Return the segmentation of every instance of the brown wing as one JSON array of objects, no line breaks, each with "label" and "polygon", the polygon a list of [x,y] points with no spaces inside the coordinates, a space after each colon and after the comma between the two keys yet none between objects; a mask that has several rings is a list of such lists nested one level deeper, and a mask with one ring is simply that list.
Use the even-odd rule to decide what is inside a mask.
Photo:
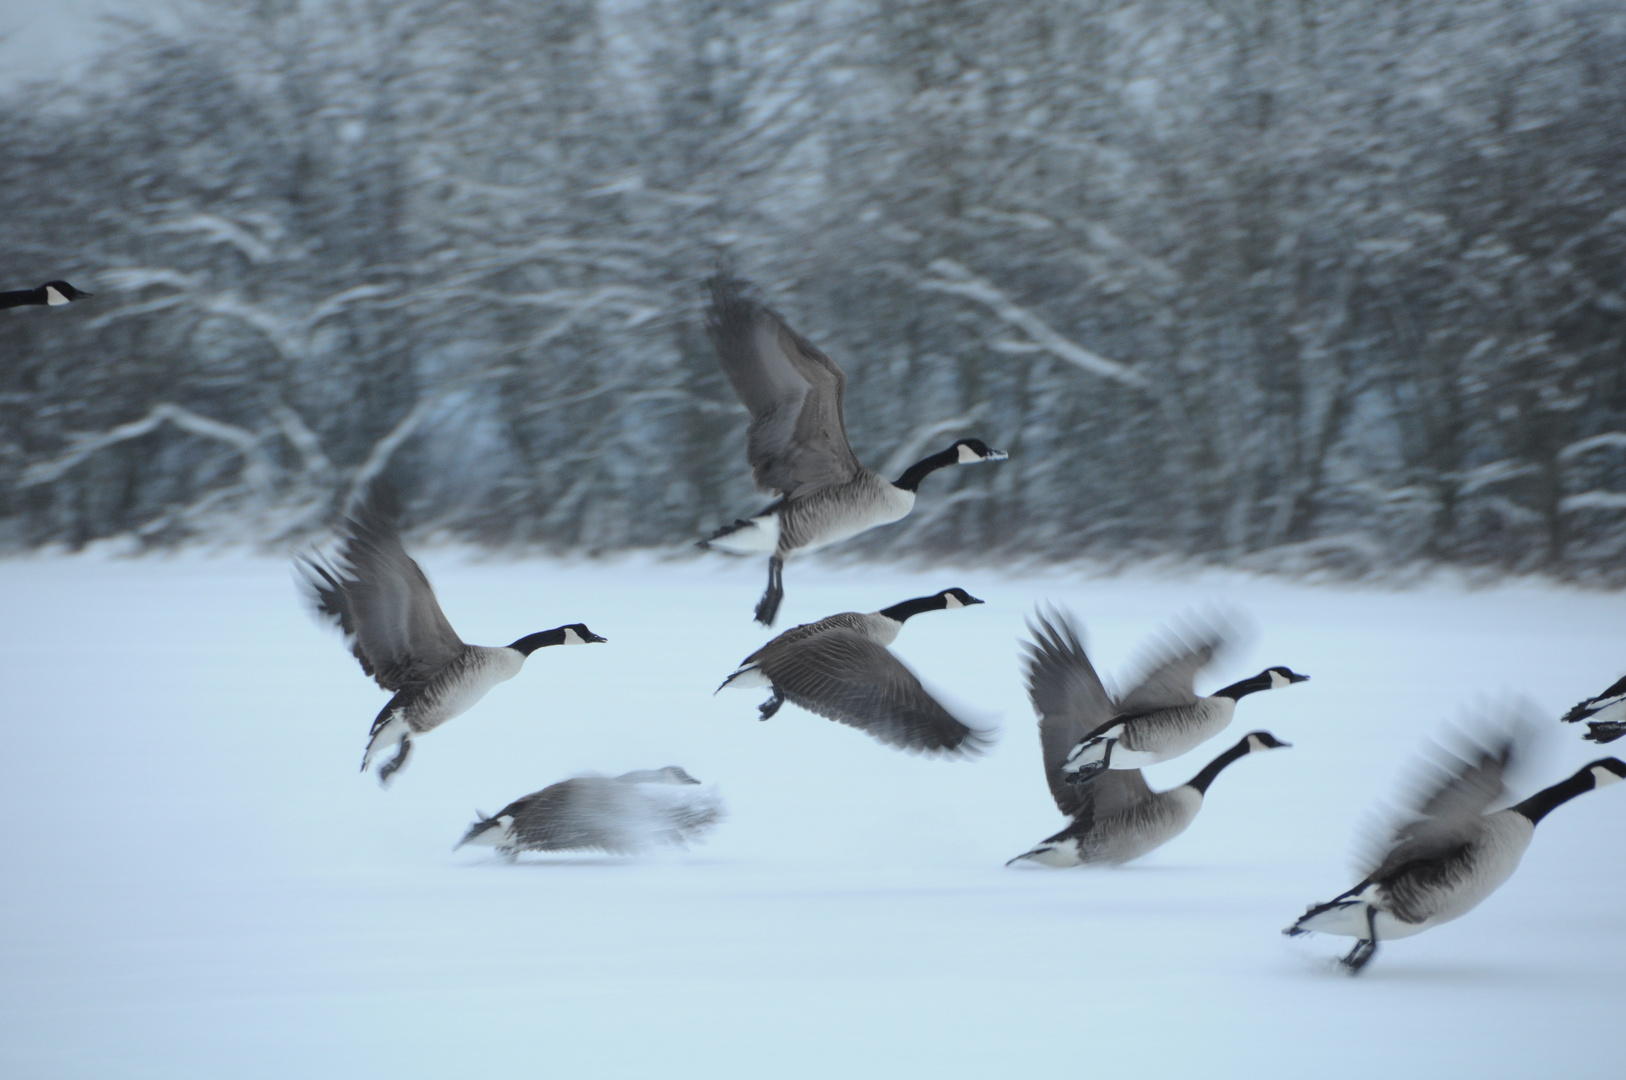
[{"label": "brown wing", "polygon": [[405,553],[396,530],[396,499],[390,487],[376,482],[353,518],[345,519],[346,532],[333,564],[306,557],[302,562],[306,582],[317,611],[340,627],[364,671],[389,691],[420,685],[460,654],[465,646],[444,615],[420,566]]},{"label": "brown wing", "polygon": [[746,450],[758,487],[793,498],[853,479],[861,469],[845,433],[843,406],[845,376],[839,367],[820,351],[794,332],[774,311],[746,297],[744,282],[721,274],[709,280],[712,298],[707,325],[722,369],[752,417]]},{"label": "brown wing", "polygon": [[989,742],[988,734],[957,719],[929,694],[915,675],[885,647],[850,629],[837,628],[778,650],[764,650],[757,663],[773,684],[789,700],[814,713],[860,729],[883,742],[902,748],[932,752],[980,752]]},{"label": "brown wing", "polygon": [[1232,635],[1228,626],[1217,625],[1166,630],[1143,663],[1144,673],[1118,703],[1120,713],[1135,715],[1196,702],[1195,677],[1227,643]]},{"label": "brown wing", "polygon": [[1027,644],[1027,682],[1031,703],[1040,717],[1040,735],[1046,781],[1061,812],[1076,817],[1083,807],[1091,785],[1070,785],[1060,769],[1069,752],[1083,739],[1118,712],[1086,653],[1077,626],[1067,613],[1054,609],[1049,615],[1037,614],[1037,624],[1029,624],[1034,640]]}]

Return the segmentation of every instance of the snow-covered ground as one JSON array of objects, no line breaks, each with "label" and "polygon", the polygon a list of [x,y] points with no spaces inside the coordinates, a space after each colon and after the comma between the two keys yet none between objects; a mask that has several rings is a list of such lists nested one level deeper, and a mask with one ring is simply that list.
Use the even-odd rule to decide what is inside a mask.
[{"label": "snow-covered ground", "polygon": [[[994,752],[971,762],[912,757],[789,706],[767,724],[754,719],[759,692],[710,693],[762,636],[748,618],[764,576],[757,561],[485,561],[432,551],[423,561],[455,626],[471,641],[495,644],[576,619],[609,638],[609,645],[544,651],[470,713],[426,737],[391,791],[357,772],[366,728],[385,697],[297,602],[286,563],[240,556],[126,560],[47,557],[0,562],[0,867],[0,1077],[556,1077],[1109,1076],[1621,1076],[1626,961],[1626,787],[1586,795],[1544,821],[1518,875],[1464,920],[1385,947],[1358,980],[1332,969],[1344,939],[1285,940],[1279,933],[1306,905],[1346,888],[1354,830],[1400,780],[1420,743],[1478,698],[1523,691],[1552,716],[1626,671],[1626,597],[1523,583],[1472,592],[1441,583],[1402,592],[1302,586],[1235,575],[1117,577],[792,565],[782,625],[961,585],[989,603],[912,620],[895,648],[930,683],[1004,728]],[[1306,686],[1247,698],[1229,735],[1152,772],[1154,787],[1180,782],[1246,730],[1265,727],[1296,746],[1233,765],[1185,836],[1119,871],[1005,869],[1003,862],[1061,826],[1041,779],[1035,728],[1016,665],[1023,618],[1041,598],[1067,603],[1085,622],[1104,673],[1123,672],[1146,636],[1171,617],[1213,603],[1249,614],[1257,636],[1200,690],[1282,662],[1313,676]],[[701,847],[643,859],[529,856],[509,866],[486,849],[451,851],[472,816],[568,775],[678,764],[721,789],[730,816]],[[1601,751],[1556,726],[1527,789],[1556,780]]]}]

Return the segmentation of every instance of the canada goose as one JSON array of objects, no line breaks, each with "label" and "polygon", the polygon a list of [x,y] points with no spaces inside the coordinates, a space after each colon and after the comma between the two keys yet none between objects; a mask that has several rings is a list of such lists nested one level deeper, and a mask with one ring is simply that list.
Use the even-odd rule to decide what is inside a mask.
[{"label": "canada goose", "polygon": [[790,328],[777,313],[745,296],[745,283],[725,274],[710,278],[711,303],[707,325],[720,365],[752,419],[747,438],[747,454],[758,488],[778,493],[779,499],[752,518],[738,520],[700,542],[700,546],[741,554],[769,554],[769,583],[754,613],[758,622],[772,626],[783,595],[782,566],[790,556],[813,551],[906,516],[912,510],[920,481],[939,467],[1005,460],[1007,456],[976,439],[964,439],[908,467],[894,482],[861,465],[849,444],[844,425],[844,373],[833,361]]},{"label": "canada goose", "polygon": [[655,770],[640,770],[613,777],[585,775],[561,781],[513,802],[491,817],[477,812],[478,818],[455,847],[469,844],[494,847],[510,857],[521,851],[558,851],[576,849],[595,849],[618,854],[631,853],[660,845],[682,845],[711,828],[724,814],[715,791],[689,792],[684,788],[702,783],[678,766]]},{"label": "canada goose", "polygon": [[990,732],[969,726],[953,716],[927,692],[915,675],[887,649],[909,617],[927,611],[951,609],[983,603],[956,586],[927,597],[911,599],[873,613],[844,612],[786,630],[746,658],[718,689],[771,686],[772,696],[759,707],[761,721],[771,718],[786,699],[812,712],[862,730],[885,743],[904,749],[938,752],[980,752],[989,742]]},{"label": "canada goose", "polygon": [[1583,701],[1572,708],[1560,719],[1565,722],[1588,721],[1589,730],[1582,738],[1599,743],[1609,743],[1626,734],[1626,677],[1622,677],[1601,694]]},{"label": "canada goose", "polygon": [[1008,861],[1030,860],[1050,866],[1065,867],[1097,863],[1122,864],[1148,853],[1184,832],[1201,809],[1207,788],[1224,768],[1249,753],[1291,746],[1265,731],[1252,732],[1207,765],[1185,785],[1158,792],[1151,792],[1140,769],[1110,771],[1083,787],[1083,803],[1070,825],[1033,849]]},{"label": "canada goose", "polygon": [[1356,944],[1340,962],[1352,974],[1360,971],[1376,952],[1378,941],[1406,937],[1467,914],[1511,876],[1530,842],[1536,825],[1554,808],[1583,793],[1626,778],[1626,764],[1616,758],[1597,759],[1570,776],[1511,807],[1487,814],[1483,811],[1504,793],[1503,776],[1513,755],[1513,740],[1506,739],[1494,750],[1481,749],[1472,761],[1457,758],[1417,797],[1414,811],[1394,828],[1371,869],[1359,884],[1328,902],[1312,906],[1283,933],[1291,937],[1313,931],[1357,938]]},{"label": "canada goose", "polygon": [[375,718],[360,769],[365,772],[380,752],[398,744],[398,753],[378,770],[379,781],[385,785],[406,764],[414,735],[421,734],[470,709],[494,686],[515,676],[533,650],[548,646],[606,641],[579,622],[528,635],[500,648],[465,644],[447,621],[420,566],[404,552],[396,528],[397,508],[393,488],[375,483],[353,518],[344,519],[347,530],[334,563],[326,564],[308,556],[299,560],[306,586],[318,613],[331,619],[343,632],[363,670],[394,695]]},{"label": "canada goose", "polygon": [[[1283,687],[1309,679],[1283,666],[1269,667],[1257,675],[1198,698],[1194,690],[1195,676],[1225,643],[1228,631],[1219,625],[1199,629],[1193,642],[1171,631],[1158,645],[1138,683],[1114,703],[1079,706],[1078,717],[1099,718],[1104,707],[1112,709],[1092,728],[1068,727],[1081,733],[1061,762],[1060,773],[1067,783],[1082,784],[1109,769],[1128,770],[1175,758],[1218,734],[1231,723],[1237,701],[1246,694]],[[1057,613],[1060,629],[1041,619],[1043,629],[1034,629],[1041,643],[1034,647],[1036,655],[1054,649],[1088,663],[1072,623],[1064,614]]]},{"label": "canada goose", "polygon": [[93,294],[79,290],[67,282],[60,280],[53,280],[33,289],[26,289],[0,292],[0,309],[29,305],[59,306],[75,300],[92,296]]}]

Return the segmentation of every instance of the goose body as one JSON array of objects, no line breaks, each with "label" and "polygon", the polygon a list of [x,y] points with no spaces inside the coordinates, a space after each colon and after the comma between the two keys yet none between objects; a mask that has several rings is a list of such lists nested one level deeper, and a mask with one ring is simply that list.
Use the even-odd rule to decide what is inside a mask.
[{"label": "goose body", "polygon": [[[1071,783],[1084,783],[1106,771],[1137,769],[1177,757],[1221,733],[1232,722],[1237,702],[1247,694],[1286,687],[1309,678],[1280,665],[1201,697],[1193,690],[1196,675],[1226,643],[1226,630],[1213,626],[1197,633],[1191,641],[1171,632],[1153,654],[1143,677],[1112,706],[1113,711],[1092,729],[1085,730],[1068,751],[1059,769]],[[1081,648],[1069,627],[1070,642],[1059,639],[1056,648]]]},{"label": "goose body", "polygon": [[1184,832],[1202,808],[1207,788],[1220,771],[1246,754],[1290,746],[1264,731],[1251,732],[1185,784],[1160,792],[1150,791],[1140,770],[1111,770],[1085,787],[1084,805],[1076,810],[1072,824],[1009,862],[1028,860],[1057,868],[1095,864],[1123,864],[1155,850]]},{"label": "goose body", "polygon": [[934,752],[966,752],[982,749],[988,735],[951,715],[888,649],[908,618],[925,611],[950,609],[983,603],[957,587],[870,613],[845,612],[786,630],[746,658],[718,689],[770,687],[773,695],[759,707],[760,719],[767,720],[788,700],[812,712],[862,730],[885,743],[907,749]]},{"label": "goose body", "polygon": [[29,305],[56,306],[64,305],[72,301],[94,295],[77,289],[66,281],[54,280],[33,289],[16,290],[0,292],[0,309]]},{"label": "goose body", "polygon": [[1599,743],[1612,742],[1626,734],[1626,676],[1598,695],[1584,700],[1569,710],[1561,719],[1565,722],[1587,721],[1589,731],[1582,738]]},{"label": "goose body", "polygon": [[445,617],[421,568],[403,549],[397,531],[395,497],[389,488],[375,484],[353,518],[345,519],[346,531],[333,564],[309,557],[301,561],[305,584],[316,611],[338,625],[364,671],[394,695],[374,720],[360,769],[365,772],[382,752],[398,747],[396,755],[379,768],[379,781],[385,785],[406,765],[414,738],[471,709],[491,688],[517,675],[529,654],[542,647],[605,641],[579,622],[526,636],[504,647],[465,644]]},{"label": "goose body", "polygon": [[752,518],[737,520],[701,542],[701,546],[741,554],[767,554],[770,558],[768,586],[755,611],[758,622],[772,626],[783,595],[782,566],[791,556],[811,552],[909,515],[921,480],[940,467],[1003,460],[1008,456],[975,439],[965,439],[912,465],[894,482],[861,465],[851,448],[844,426],[844,372],[828,357],[795,332],[776,313],[746,296],[744,282],[721,274],[709,282],[712,297],[707,326],[722,369],[752,418],[746,450],[758,487],[780,497]]},{"label": "goose body", "polygon": [[585,775],[561,781],[511,803],[494,815],[479,814],[458,845],[491,846],[510,856],[522,851],[596,850],[627,855],[661,845],[682,845],[702,835],[722,818],[722,805],[714,790],[693,791],[701,782],[676,765],[657,770],[641,770],[612,777]]},{"label": "goose body", "polygon": [[1578,795],[1626,778],[1626,764],[1612,757],[1594,761],[1566,779],[1509,808],[1486,814],[1486,808],[1503,795],[1503,774],[1514,747],[1509,739],[1496,751],[1482,751],[1474,761],[1461,760],[1418,800],[1417,811],[1395,828],[1378,862],[1360,883],[1326,903],[1315,905],[1283,932],[1291,937],[1314,931],[1358,939],[1341,963],[1352,973],[1360,971],[1375,953],[1379,941],[1408,937],[1466,914],[1504,883],[1516,869],[1540,821],[1549,811]]}]

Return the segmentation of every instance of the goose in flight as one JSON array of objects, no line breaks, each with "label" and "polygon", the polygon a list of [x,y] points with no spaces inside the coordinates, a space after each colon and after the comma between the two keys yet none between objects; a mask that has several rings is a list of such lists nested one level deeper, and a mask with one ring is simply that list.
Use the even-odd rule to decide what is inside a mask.
[{"label": "goose in flight", "polygon": [[976,439],[962,439],[908,467],[896,481],[889,481],[859,463],[848,441],[844,423],[844,372],[828,357],[793,330],[773,310],[748,298],[745,283],[725,274],[710,278],[711,302],[707,325],[721,368],[752,417],[747,436],[747,456],[759,489],[779,494],[778,500],[750,519],[740,519],[700,542],[700,546],[740,554],[769,554],[769,582],[754,614],[762,625],[772,625],[783,596],[782,566],[792,555],[810,552],[904,517],[912,511],[920,482],[937,468],[1004,460],[1008,456]]},{"label": "goose in flight", "polygon": [[1573,707],[1561,718],[1563,722],[1587,721],[1589,731],[1582,738],[1602,744],[1614,741],[1626,733],[1626,676],[1598,695],[1587,699]]},{"label": "goose in flight", "polygon": [[511,858],[521,851],[597,850],[617,854],[629,854],[664,845],[684,845],[709,830],[724,816],[720,800],[713,790],[691,791],[690,787],[702,783],[677,766],[670,766],[657,770],[640,770],[613,777],[585,775],[561,781],[513,802],[491,817],[480,813],[457,845],[491,846]]},{"label": "goose in flight", "polygon": [[29,305],[58,306],[94,295],[77,289],[66,281],[53,280],[33,289],[0,291],[0,309]]},{"label": "goose in flight", "polygon": [[1505,793],[1504,776],[1516,752],[1512,736],[1489,748],[1475,747],[1467,760],[1453,755],[1418,789],[1411,812],[1395,824],[1358,884],[1328,902],[1312,906],[1283,933],[1291,937],[1314,931],[1358,939],[1341,963],[1353,975],[1372,959],[1379,941],[1407,937],[1461,916],[1473,909],[1511,876],[1532,839],[1535,827],[1551,810],[1583,793],[1626,779],[1626,764],[1614,757],[1593,761],[1569,777],[1506,809],[1485,813]]},{"label": "goose in flight", "polygon": [[1150,791],[1141,770],[1111,770],[1082,788],[1083,797],[1071,824],[1031,850],[1008,861],[1007,866],[1024,859],[1050,866],[1065,867],[1093,864],[1122,864],[1151,852],[1184,832],[1202,808],[1207,789],[1222,769],[1250,753],[1291,746],[1266,731],[1254,731],[1216,758],[1184,785],[1158,792]]},{"label": "goose in flight", "polygon": [[1208,787],[1222,770],[1248,753],[1289,746],[1264,730],[1250,733],[1185,784],[1165,791],[1151,792],[1140,769],[1107,770],[1087,784],[1074,784],[1061,769],[1068,755],[1086,734],[1114,717],[1118,711],[1088,657],[1075,624],[1059,611],[1029,626],[1035,640],[1025,643],[1028,693],[1038,716],[1045,778],[1059,810],[1073,819],[1069,826],[1008,863],[1026,860],[1057,867],[1131,861],[1168,842],[1186,829],[1201,808]]},{"label": "goose in flight", "polygon": [[770,719],[787,700],[817,714],[861,730],[887,744],[907,750],[957,753],[980,752],[990,742],[990,732],[964,723],[935,700],[916,677],[888,648],[908,618],[923,612],[958,608],[983,603],[959,588],[949,588],[931,596],[912,599],[872,613],[845,612],[784,631],[748,657],[718,688],[770,687],[773,695],[759,707],[760,720]]},{"label": "goose in flight", "polygon": [[[1225,644],[1231,632],[1222,625],[1194,629],[1189,637],[1170,631],[1156,646],[1139,681],[1111,705],[1113,711],[1092,728],[1084,730],[1061,764],[1060,771],[1069,783],[1084,784],[1108,770],[1136,769],[1177,757],[1220,733],[1231,723],[1238,700],[1251,693],[1282,688],[1309,678],[1280,665],[1201,697],[1194,692],[1195,677]],[[1069,621],[1058,613],[1068,636],[1065,647],[1083,652]]]},{"label": "goose in flight", "polygon": [[548,646],[606,641],[579,623],[531,634],[499,648],[465,644],[447,621],[421,568],[403,549],[397,530],[397,501],[391,486],[375,483],[353,518],[345,519],[345,532],[336,558],[330,563],[306,556],[300,560],[305,585],[318,613],[338,625],[365,673],[394,695],[374,720],[360,770],[364,772],[383,751],[398,746],[397,754],[379,768],[379,781],[385,785],[405,766],[415,737],[470,709],[496,684],[515,677],[532,651]]}]

